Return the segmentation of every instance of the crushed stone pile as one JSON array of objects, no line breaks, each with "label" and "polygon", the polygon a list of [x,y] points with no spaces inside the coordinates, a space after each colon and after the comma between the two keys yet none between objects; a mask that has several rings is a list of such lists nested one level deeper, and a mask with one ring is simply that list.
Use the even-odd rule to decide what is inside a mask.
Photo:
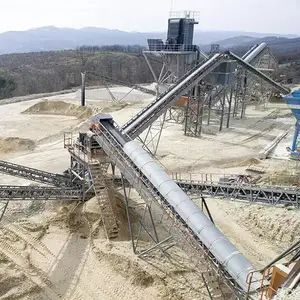
[{"label": "crushed stone pile", "polygon": [[88,107],[83,107],[75,104],[69,103],[62,101],[52,101],[46,100],[37,103],[30,107],[26,110],[21,113],[26,114],[46,114],[63,115],[76,117],[80,119],[85,119],[90,117],[94,114],[93,113],[92,109]]},{"label": "crushed stone pile", "polygon": [[0,153],[16,152],[21,151],[31,151],[35,149],[35,143],[33,140],[16,137],[9,137],[5,138],[0,138]]},{"label": "crushed stone pile", "polygon": [[300,284],[295,290],[291,291],[290,291],[287,289],[281,289],[278,293],[274,299],[275,300],[299,300],[300,298]]}]

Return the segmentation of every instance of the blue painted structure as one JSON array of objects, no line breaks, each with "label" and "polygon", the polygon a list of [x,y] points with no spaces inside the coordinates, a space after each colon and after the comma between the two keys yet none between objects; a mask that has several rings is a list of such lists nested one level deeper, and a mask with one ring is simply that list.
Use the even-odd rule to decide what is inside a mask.
[{"label": "blue painted structure", "polygon": [[296,119],[295,130],[293,142],[291,149],[291,156],[300,159],[300,139],[299,135],[300,131],[300,90],[297,90],[284,97],[285,102],[286,102],[291,110]]}]

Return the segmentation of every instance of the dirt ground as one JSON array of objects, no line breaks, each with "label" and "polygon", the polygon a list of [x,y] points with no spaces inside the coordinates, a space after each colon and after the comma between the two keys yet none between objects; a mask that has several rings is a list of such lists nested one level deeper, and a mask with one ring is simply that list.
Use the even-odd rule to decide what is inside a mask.
[{"label": "dirt ground", "polygon": [[[15,299],[104,299],[188,299],[209,299],[203,283],[187,260],[185,254],[174,247],[172,258],[167,258],[158,252],[146,260],[139,259],[132,251],[124,208],[120,208],[122,223],[121,234],[117,241],[109,243],[104,239],[99,218],[99,209],[94,199],[84,205],[61,202],[33,202],[11,203],[0,229],[0,300]],[[171,173],[179,173],[196,178],[200,172],[230,173],[244,173],[248,162],[255,162],[259,152],[277,136],[290,129],[288,136],[282,141],[274,152],[274,157],[265,161],[256,163],[268,165],[267,175],[272,175],[277,169],[296,168],[296,162],[288,162],[285,147],[289,145],[295,121],[284,104],[271,104],[265,109],[259,109],[251,106],[247,108],[247,118],[240,120],[232,120],[231,126],[219,133],[215,124],[210,127],[213,134],[204,134],[201,139],[183,136],[182,124],[166,123],[158,150],[157,156],[162,165]],[[16,103],[2,105],[0,111],[0,159],[48,171],[61,173],[69,167],[69,154],[63,148],[63,131],[77,132],[87,128],[88,124],[72,105],[78,104],[75,93]],[[300,212],[284,208],[245,204],[228,200],[208,199],[208,204],[216,224],[222,231],[257,268],[261,268],[300,236]],[[125,103],[120,104],[104,101],[88,99],[87,103],[92,112],[101,111],[110,113],[118,124],[123,125],[152,99],[127,101],[128,95]],[[32,183],[21,179],[0,175],[0,184],[25,185]],[[145,235],[142,239],[142,245],[146,246],[149,242]],[[93,226],[97,227],[97,235],[91,235]],[[54,104],[47,104],[47,108],[40,104],[46,100]],[[61,101],[65,102],[60,108],[56,106]],[[158,228],[163,236],[164,228]],[[138,198],[132,197],[132,201],[136,202]],[[212,278],[211,287],[216,283]]]}]

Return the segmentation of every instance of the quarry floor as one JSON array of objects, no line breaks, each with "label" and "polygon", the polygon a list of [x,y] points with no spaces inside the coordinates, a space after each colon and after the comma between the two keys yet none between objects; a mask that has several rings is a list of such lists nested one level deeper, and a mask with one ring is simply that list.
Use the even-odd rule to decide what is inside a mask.
[{"label": "quarry floor", "polygon": [[[120,208],[120,216],[123,221],[120,236],[115,242],[107,243],[99,225],[97,237],[91,239],[88,235],[90,225],[99,219],[99,210],[95,199],[91,199],[87,204],[43,202],[38,203],[20,202],[10,203],[7,213],[0,227],[0,300],[9,299],[125,299],[209,299],[203,283],[186,261],[185,255],[178,250],[174,260],[167,259],[158,252],[145,261],[133,254],[127,229],[125,212]],[[183,135],[182,125],[170,121],[165,124],[158,150],[157,157],[162,165],[171,173],[179,173],[184,177],[200,178],[200,172],[226,173],[231,174],[245,173],[245,168],[249,163],[254,162],[267,167],[267,176],[279,172],[291,172],[297,169],[297,163],[288,160],[285,148],[291,145],[294,121],[284,103],[269,104],[266,109],[248,106],[245,119],[232,119],[230,127],[218,132],[216,120],[218,116],[214,116],[212,124],[204,129],[205,134],[199,139]],[[76,93],[72,93],[0,106],[0,159],[47,171],[61,173],[69,167],[69,154],[63,147],[63,132],[69,131],[75,132],[87,130],[86,113],[61,104],[61,100],[70,104],[78,104]],[[228,200],[208,198],[207,202],[217,226],[257,268],[261,268],[300,236],[300,211],[283,208],[241,203]],[[130,94],[120,103],[114,103],[110,100],[88,100],[87,105],[95,111],[110,113],[118,124],[122,125],[152,100],[137,94],[130,100]],[[288,134],[280,143],[268,160],[257,163],[258,152],[275,138],[288,130]],[[21,179],[5,176],[0,174],[0,184],[27,185],[32,183]],[[45,100],[53,103],[45,107],[38,104]],[[133,201],[141,201],[133,193],[131,197]],[[143,241],[146,245],[148,241],[146,236]]]}]

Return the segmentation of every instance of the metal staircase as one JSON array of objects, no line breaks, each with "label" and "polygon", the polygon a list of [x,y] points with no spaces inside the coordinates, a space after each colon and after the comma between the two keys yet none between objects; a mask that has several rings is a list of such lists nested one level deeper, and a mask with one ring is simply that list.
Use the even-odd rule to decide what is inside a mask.
[{"label": "metal staircase", "polygon": [[117,238],[119,230],[118,222],[116,218],[112,202],[109,191],[112,181],[107,179],[105,175],[108,169],[109,163],[102,163],[94,163],[89,165],[90,173],[92,178],[94,190],[100,207],[100,211],[103,225],[108,239]]},{"label": "metal staircase", "polygon": [[66,187],[71,186],[70,179],[68,176],[64,176],[64,175],[47,172],[32,168],[12,163],[6,161],[0,160],[0,173],[6,174],[12,176],[19,177],[28,180],[42,183],[52,185],[59,187]]}]

